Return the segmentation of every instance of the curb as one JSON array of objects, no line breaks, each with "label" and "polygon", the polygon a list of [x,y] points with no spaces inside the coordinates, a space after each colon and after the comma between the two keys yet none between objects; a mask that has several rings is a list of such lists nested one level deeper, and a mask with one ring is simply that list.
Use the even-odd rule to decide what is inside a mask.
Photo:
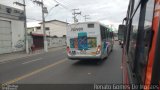
[{"label": "curb", "polygon": [[[43,54],[51,52],[56,52],[54,51],[61,50],[62,49],[63,51],[64,47],[60,47],[56,48],[53,48],[55,49],[51,48],[54,49],[47,52],[45,52],[42,50],[32,53],[28,54],[24,54],[23,56],[13,58],[7,59],[0,59],[0,63],[3,63],[4,61],[4,63],[9,61],[13,61],[17,59],[24,58],[26,58],[31,57],[36,55]],[[6,57],[7,57],[7,56],[6,55]]]}]

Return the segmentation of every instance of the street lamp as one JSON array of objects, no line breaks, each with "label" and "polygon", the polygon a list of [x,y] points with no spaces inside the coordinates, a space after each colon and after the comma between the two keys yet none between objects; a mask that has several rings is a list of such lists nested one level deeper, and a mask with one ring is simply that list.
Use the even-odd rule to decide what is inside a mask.
[{"label": "street lamp", "polygon": [[[45,13],[49,13],[46,6],[45,8],[44,5],[43,0],[39,1],[37,0],[33,0],[33,3],[37,3],[36,4],[41,6],[42,10],[42,22],[43,32],[44,36],[43,34],[44,42],[44,51],[47,52],[48,52],[48,47],[46,35],[45,24],[45,19],[44,15]],[[59,5],[57,4],[53,7],[57,7]]]},{"label": "street lamp", "polygon": [[[53,8],[58,6],[60,4],[57,4],[53,7],[51,8],[49,12],[48,13],[46,6],[45,8],[43,4],[42,5],[42,16],[43,22],[43,26],[44,40],[44,51],[47,52],[48,52],[48,44],[47,40],[46,35],[45,23],[45,19],[44,15],[46,12],[48,16],[50,12]],[[43,0],[41,0],[42,4],[43,2]]]},{"label": "street lamp", "polygon": [[60,5],[58,4],[57,4],[51,8],[48,12],[48,14],[44,17],[46,18],[52,10],[54,8]]}]

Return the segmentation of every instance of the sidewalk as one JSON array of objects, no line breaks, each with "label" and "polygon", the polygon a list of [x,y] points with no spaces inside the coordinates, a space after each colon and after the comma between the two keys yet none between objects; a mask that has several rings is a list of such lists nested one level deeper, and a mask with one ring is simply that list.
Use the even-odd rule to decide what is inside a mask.
[{"label": "sidewalk", "polygon": [[[18,59],[19,58],[30,57],[36,55],[45,53],[43,49],[39,50],[37,50],[29,54],[25,54],[27,53],[25,51],[17,52],[6,54],[1,54],[0,57],[0,64],[2,62],[6,62],[10,60]],[[49,47],[48,52],[52,52],[62,49],[65,51],[65,46],[61,47],[50,48]]]}]

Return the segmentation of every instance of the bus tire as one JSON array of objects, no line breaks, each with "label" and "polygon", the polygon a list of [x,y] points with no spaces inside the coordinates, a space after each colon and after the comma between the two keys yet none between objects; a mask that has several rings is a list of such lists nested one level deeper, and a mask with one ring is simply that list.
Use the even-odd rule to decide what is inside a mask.
[{"label": "bus tire", "polygon": [[113,51],[113,47],[112,45],[111,52]]},{"label": "bus tire", "polygon": [[122,43],[121,48],[123,48],[123,44]]},{"label": "bus tire", "polygon": [[102,63],[103,62],[103,58],[98,58],[100,59],[96,59],[96,64],[98,65]]},{"label": "bus tire", "polygon": [[107,54],[106,58],[108,58],[109,54],[109,48],[107,48]]}]

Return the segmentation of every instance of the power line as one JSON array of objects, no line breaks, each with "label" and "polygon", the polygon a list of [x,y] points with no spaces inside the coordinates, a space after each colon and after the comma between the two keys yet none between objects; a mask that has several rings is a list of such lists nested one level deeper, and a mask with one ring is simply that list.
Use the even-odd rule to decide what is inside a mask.
[{"label": "power line", "polygon": [[57,4],[51,8],[48,12],[48,13],[45,17],[45,18],[48,17],[48,16],[53,9],[58,6],[60,5],[58,4]]},{"label": "power line", "polygon": [[40,20],[32,18],[26,18],[29,20],[41,21],[43,20]]},{"label": "power line", "polygon": [[68,7],[56,0],[54,0],[55,2],[59,4],[64,8],[70,11],[71,13],[72,11],[72,10],[68,8]]},{"label": "power line", "polygon": [[[71,9],[68,8],[68,7],[63,4],[62,3],[56,0],[54,0],[57,3],[60,4],[64,8],[70,11],[71,13],[74,9],[71,10]],[[74,18],[74,22],[76,22],[78,19],[76,18],[77,15],[76,14],[74,14],[74,11],[73,14],[74,14],[73,18]],[[82,13],[81,12],[78,14],[79,15],[83,17]],[[76,13],[76,12],[75,12]]]}]

